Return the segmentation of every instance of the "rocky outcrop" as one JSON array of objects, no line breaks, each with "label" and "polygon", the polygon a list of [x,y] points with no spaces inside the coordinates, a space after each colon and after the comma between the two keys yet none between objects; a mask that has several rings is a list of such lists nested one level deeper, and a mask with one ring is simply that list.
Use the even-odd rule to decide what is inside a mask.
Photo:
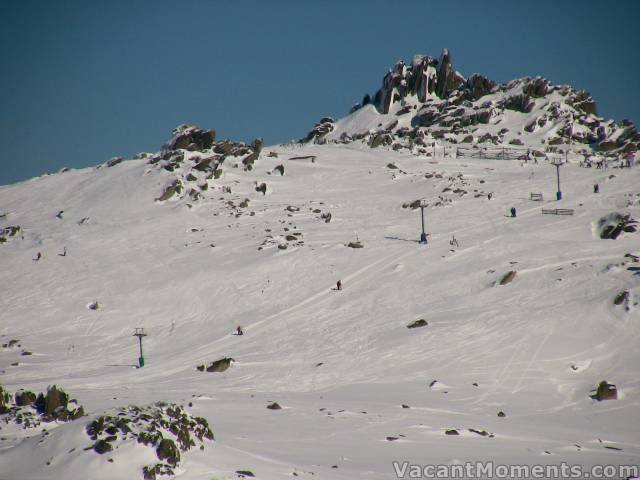
[{"label": "rocky outcrop", "polygon": [[206,419],[192,416],[180,405],[158,402],[147,406],[130,406],[117,409],[113,414],[100,415],[88,424],[85,430],[87,435],[93,442],[93,449],[98,455],[114,451],[121,445],[133,439],[140,445],[152,449],[158,461],[144,467],[141,473],[145,479],[154,479],[162,475],[174,475],[174,470],[181,461],[181,454],[200,444],[200,449],[204,449],[205,440],[214,440],[214,436]]},{"label": "rocky outcrop", "polygon": [[173,137],[165,144],[165,148],[169,150],[185,149],[191,151],[203,151],[211,148],[215,142],[216,134],[214,130],[206,130],[198,128],[194,126],[184,124],[177,127],[173,130]]},{"label": "rocky outcrop", "polygon": [[484,96],[494,92],[496,89],[497,84],[493,81],[482,75],[476,73],[470,76],[466,83],[466,88],[468,89],[469,95],[472,100],[477,100]]},{"label": "rocky outcrop", "polygon": [[320,144],[324,142],[324,137],[329,133],[334,130],[334,126],[335,120],[330,117],[325,117],[320,120],[306,136],[302,140],[303,143],[307,143],[311,142]]},{"label": "rocky outcrop", "polygon": [[39,427],[42,423],[55,422],[66,422],[75,420],[85,415],[84,409],[74,400],[69,400],[69,395],[54,384],[47,389],[46,393],[35,394],[34,392],[21,390],[15,393],[13,397],[0,386],[0,415],[4,415],[3,421],[7,423],[11,422],[26,429]]},{"label": "rocky outcrop", "polygon": [[599,218],[595,228],[598,234],[601,239],[610,239],[614,240],[624,233],[635,233],[637,230],[637,221],[631,218],[630,214],[622,214],[615,212]]},{"label": "rocky outcrop", "polygon": [[[380,114],[394,113],[395,121],[381,118],[376,129],[368,125],[360,127],[353,123],[338,135],[330,134],[337,128],[333,119],[322,119],[302,141],[321,143],[331,142],[342,143],[363,142],[375,149],[385,144],[396,150],[407,149],[414,150],[436,140],[443,140],[451,144],[470,143],[475,149],[477,138],[483,138],[484,143],[519,146],[530,145],[533,149],[545,150],[556,145],[571,145],[572,149],[584,153],[583,147],[602,153],[623,154],[640,151],[640,134],[631,122],[605,122],[597,116],[596,103],[588,92],[567,85],[555,86],[543,77],[523,77],[502,85],[476,72],[466,79],[454,69],[450,52],[446,48],[439,58],[417,55],[410,64],[400,60],[384,75],[380,89],[372,97],[366,96],[362,103],[372,103]],[[508,118],[511,131],[496,134],[501,128],[496,126]],[[426,147],[414,152],[423,155],[431,153]],[[474,135],[475,126],[484,126],[483,131]],[[352,111],[360,109],[362,104],[356,104]],[[522,116],[514,116],[511,112],[519,112]],[[514,133],[522,137],[514,139]],[[429,138],[425,143],[425,133]]]},{"label": "rocky outcrop", "polygon": [[4,243],[13,237],[15,237],[20,234],[22,230],[20,226],[17,225],[13,226],[8,226],[0,229],[0,243]]},{"label": "rocky outcrop", "polygon": [[223,372],[229,369],[232,363],[236,361],[232,358],[222,358],[222,359],[212,362],[208,365],[200,365],[196,367],[198,371],[217,372]]}]

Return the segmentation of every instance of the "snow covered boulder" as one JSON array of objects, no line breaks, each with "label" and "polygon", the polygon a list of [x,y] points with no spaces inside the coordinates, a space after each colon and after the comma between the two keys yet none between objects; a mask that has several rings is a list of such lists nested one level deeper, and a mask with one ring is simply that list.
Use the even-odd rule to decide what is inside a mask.
[{"label": "snow covered boulder", "polygon": [[600,218],[594,228],[597,235],[602,239],[617,239],[622,233],[633,233],[637,231],[637,221],[631,218],[629,214],[624,215],[614,212]]},{"label": "snow covered boulder", "polygon": [[334,130],[334,119],[330,117],[323,117],[304,138],[301,143],[308,143],[313,141],[315,143],[324,143],[324,139],[326,135]]},{"label": "snow covered boulder", "polygon": [[184,124],[177,127],[173,130],[173,137],[165,144],[165,148],[169,150],[185,149],[192,151],[202,151],[211,148],[215,142],[216,134],[215,130],[206,130],[198,128],[194,126]]},{"label": "snow covered boulder", "polygon": [[226,357],[211,363],[207,366],[203,365],[198,366],[197,370],[201,371],[214,372],[223,372],[229,369],[231,364],[236,361],[232,358]]}]

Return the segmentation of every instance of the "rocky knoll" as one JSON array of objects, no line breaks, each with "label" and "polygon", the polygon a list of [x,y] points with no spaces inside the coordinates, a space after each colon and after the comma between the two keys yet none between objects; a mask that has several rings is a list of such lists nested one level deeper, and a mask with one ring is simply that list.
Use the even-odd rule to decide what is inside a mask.
[{"label": "rocky knoll", "polygon": [[[333,141],[344,143],[362,140],[372,147],[391,145],[395,149],[425,146],[425,134],[432,140],[444,139],[452,143],[515,145],[545,144],[545,150],[553,152],[556,145],[572,145],[575,150],[623,154],[639,151],[640,135],[633,123],[627,120],[616,122],[598,117],[596,103],[588,92],[565,85],[557,86],[542,77],[516,79],[502,85],[476,72],[467,78],[454,69],[450,52],[446,48],[438,59],[431,56],[417,55],[410,64],[400,61],[384,76],[381,87],[372,97],[368,94],[352,108],[351,114],[371,104],[381,116],[377,128],[363,127],[360,132],[354,127],[332,134],[336,129],[336,122],[330,117],[322,118],[302,141],[318,143]],[[382,116],[395,116],[395,122]]]},{"label": "rocky knoll", "polygon": [[155,200],[161,202],[172,199],[185,198],[194,202],[203,198],[203,192],[208,190],[212,180],[219,179],[223,172],[223,163],[231,161],[234,167],[241,167],[246,171],[252,170],[261,153],[263,142],[260,138],[256,139],[250,144],[228,140],[216,141],[216,131],[203,129],[191,125],[183,124],[173,129],[171,139],[165,143],[162,151],[148,156],[148,163],[154,165],[160,170],[174,174]]},{"label": "rocky knoll", "polygon": [[0,385],[0,420],[6,424],[13,423],[25,429],[38,427],[41,423],[58,422],[65,422],[75,420],[85,415],[83,407],[78,405],[74,399],[69,400],[69,395],[55,385],[48,388],[46,393],[36,393],[24,390],[17,391],[13,396]]},{"label": "rocky knoll", "polygon": [[214,436],[205,418],[191,416],[179,405],[158,402],[148,406],[131,406],[119,408],[113,415],[101,415],[86,426],[86,433],[93,442],[92,449],[99,454],[106,454],[129,440],[134,440],[138,443],[154,450],[158,461],[143,468],[142,475],[145,480],[153,480],[162,475],[173,476],[175,467],[181,462],[181,454],[198,445],[203,451],[205,440],[214,440]]}]

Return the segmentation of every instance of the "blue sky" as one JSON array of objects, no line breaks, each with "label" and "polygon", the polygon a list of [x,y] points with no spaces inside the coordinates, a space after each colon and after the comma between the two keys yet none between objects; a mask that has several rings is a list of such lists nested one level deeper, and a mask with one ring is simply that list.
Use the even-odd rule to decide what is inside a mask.
[{"label": "blue sky", "polygon": [[0,4],[0,186],[63,168],[95,165],[117,155],[128,158],[140,151],[157,151],[177,124],[190,123],[217,130],[219,136],[248,141],[261,135],[268,145],[303,136],[322,115],[344,116],[352,104],[378,88],[385,72],[399,59],[410,60],[415,53],[437,56],[445,46],[451,50],[454,67],[466,76],[478,71],[501,83],[520,76],[543,75],[556,84],[568,83],[591,92],[603,117],[640,121],[639,75],[640,1],[463,1],[307,0],[57,1],[3,0]]}]

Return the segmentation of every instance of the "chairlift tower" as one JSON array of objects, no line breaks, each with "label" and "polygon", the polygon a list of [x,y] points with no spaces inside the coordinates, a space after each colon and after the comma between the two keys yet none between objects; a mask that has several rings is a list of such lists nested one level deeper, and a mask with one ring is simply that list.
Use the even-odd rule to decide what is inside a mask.
[{"label": "chairlift tower", "polygon": [[421,200],[419,205],[421,210],[421,218],[422,230],[419,243],[424,244],[428,244],[427,235],[425,232],[424,208],[428,206],[425,200]]},{"label": "chairlift tower", "polygon": [[559,170],[560,166],[564,165],[564,164],[561,159],[559,159],[551,163],[551,165],[555,166],[557,171],[557,187],[556,198],[558,201],[562,199],[562,194],[560,186],[560,179]]},{"label": "chairlift tower", "polygon": [[142,342],[142,338],[147,335],[144,329],[145,328],[135,328],[135,333],[132,335],[138,337],[139,341],[139,348],[140,352],[139,359],[139,368],[142,368],[145,364],[143,355]]}]

